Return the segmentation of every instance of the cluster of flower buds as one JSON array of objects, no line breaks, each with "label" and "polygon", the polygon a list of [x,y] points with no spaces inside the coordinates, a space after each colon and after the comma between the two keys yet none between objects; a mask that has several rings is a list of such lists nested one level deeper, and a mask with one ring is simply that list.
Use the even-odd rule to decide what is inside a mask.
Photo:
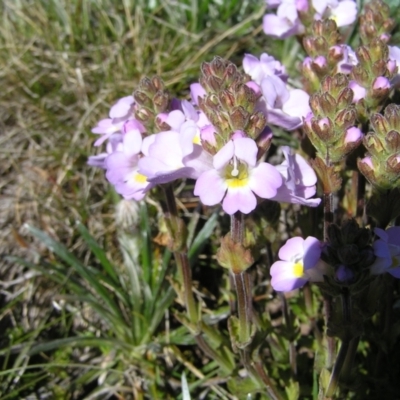
[{"label": "cluster of flower buds", "polygon": [[359,30],[362,43],[366,45],[376,38],[378,38],[387,44],[391,36],[390,33],[393,29],[395,25],[394,19],[390,17],[390,9],[387,4],[380,0],[374,0],[364,5],[364,11],[359,20],[360,24]]},{"label": "cluster of flower buds", "polygon": [[385,108],[384,115],[378,114],[372,114],[370,121],[371,125],[374,131],[367,134],[363,141],[364,145],[368,152],[366,157],[358,161],[358,167],[372,185],[379,189],[386,190],[400,187],[400,106],[395,104],[390,104]]},{"label": "cluster of flower buds", "polygon": [[303,38],[303,45],[308,55],[304,60],[302,64],[302,73],[304,86],[309,93],[314,93],[320,89],[321,81],[328,75],[332,76],[337,73],[343,73],[348,74],[356,63],[355,55],[349,46],[340,43],[340,35],[335,21],[331,19],[320,21],[315,21],[312,25],[311,35]]},{"label": "cluster of flower buds", "polygon": [[260,94],[256,92],[247,85],[249,78],[244,74],[239,72],[236,66],[232,63],[219,57],[215,57],[211,62],[202,64],[202,72],[199,83],[204,90],[206,94],[198,97],[198,105],[210,121],[215,129],[214,136],[214,140],[207,141],[207,146],[209,151],[214,154],[222,148],[231,138],[237,132],[245,132],[247,137],[257,139],[266,127],[266,116],[260,111],[255,110],[256,104]]},{"label": "cluster of flower buds", "polygon": [[158,77],[156,76],[151,79],[146,77],[141,80],[137,90],[133,93],[136,104],[135,113],[135,118],[143,123],[149,131],[156,125],[158,129],[168,129],[168,125],[165,125],[164,121],[156,118],[158,114],[163,113],[169,110],[171,101],[170,94],[166,89],[163,81]]},{"label": "cluster of flower buds", "polygon": [[320,91],[312,96],[310,102],[313,114],[311,114],[305,119],[304,129],[310,140],[317,150],[318,154],[322,159],[331,163],[337,163],[353,150],[361,143],[363,135],[359,128],[355,126],[356,122],[356,112],[352,104],[353,94],[352,90],[348,87],[348,78],[343,74],[338,74],[333,77],[326,77],[322,83]]},{"label": "cluster of flower buds", "polygon": [[380,38],[375,38],[370,42],[368,46],[361,46],[356,49],[356,53],[358,64],[354,66],[350,74],[350,86],[354,92],[354,96],[353,100],[356,104],[359,119],[364,122],[367,120],[371,112],[375,112],[380,110],[383,103],[386,100],[390,93],[392,85],[391,81],[397,75],[397,66],[395,61],[389,58],[389,48]]}]

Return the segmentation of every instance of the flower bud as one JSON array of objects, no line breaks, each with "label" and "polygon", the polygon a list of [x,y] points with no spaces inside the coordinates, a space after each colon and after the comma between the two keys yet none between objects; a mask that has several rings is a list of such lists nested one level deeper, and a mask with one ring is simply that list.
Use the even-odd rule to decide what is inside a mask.
[{"label": "flower bud", "polygon": [[400,152],[400,135],[399,131],[391,130],[386,136],[385,140],[387,145],[386,146],[388,152],[392,153],[396,153]]},{"label": "flower bud", "polygon": [[375,156],[380,154],[380,153],[384,151],[384,147],[382,143],[376,134],[372,133],[368,133],[364,138],[363,143],[366,148],[371,154]]},{"label": "flower bud", "polygon": [[350,108],[348,109],[344,109],[338,113],[334,121],[335,125],[342,129],[346,129],[355,124],[356,118],[356,112],[354,108]]},{"label": "flower bud", "polygon": [[399,181],[400,167],[400,154],[394,154],[388,158],[386,165],[387,166],[387,170],[396,175],[393,177],[393,181]]},{"label": "flower bud", "polygon": [[367,156],[366,158],[360,159],[357,160],[357,165],[359,170],[366,178],[370,183],[374,185],[376,181],[375,173],[374,172],[375,168],[372,162],[371,156]]},{"label": "flower bud", "polygon": [[386,108],[384,113],[387,121],[388,121],[390,127],[395,130],[400,131],[400,106],[396,104],[390,103]]},{"label": "flower bud", "polygon": [[388,121],[386,119],[383,115],[376,113],[371,116],[370,121],[371,125],[373,129],[378,135],[383,137],[385,136],[389,129]]},{"label": "flower bud", "polygon": [[230,114],[231,128],[234,130],[245,130],[247,125],[248,120],[250,115],[244,108],[240,106],[233,109],[233,110]]},{"label": "flower bud", "polygon": [[227,110],[228,111],[234,107],[235,105],[235,98],[233,94],[228,90],[224,89],[226,90],[222,90],[219,94],[219,101],[223,109]]}]

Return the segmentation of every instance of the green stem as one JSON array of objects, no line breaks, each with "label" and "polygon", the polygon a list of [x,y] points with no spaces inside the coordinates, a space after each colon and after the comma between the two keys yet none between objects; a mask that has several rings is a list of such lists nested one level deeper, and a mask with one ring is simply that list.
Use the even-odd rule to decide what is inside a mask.
[{"label": "green stem", "polygon": [[266,387],[268,394],[272,400],[282,400],[283,398],[280,394],[276,389],[273,383],[270,379],[265,370],[261,362],[255,362],[254,365],[254,369],[258,376]]},{"label": "green stem", "polygon": [[225,357],[221,357],[219,353],[217,352],[211,347],[209,345],[205,340],[201,333],[195,336],[196,343],[203,352],[205,354],[212,360],[216,361],[227,373],[231,373],[233,368],[231,364]]},{"label": "green stem", "polygon": [[[181,250],[173,252],[174,256],[182,281],[184,292],[184,300],[189,320],[192,324],[197,325],[199,321],[198,307],[194,298],[192,288],[192,283],[191,270],[186,247],[185,245]],[[179,242],[183,239],[176,236],[179,234],[179,219],[175,197],[172,186],[167,184],[164,189],[167,211],[164,216],[171,222],[170,233],[174,242]]]},{"label": "green stem", "polygon": [[346,358],[348,353],[350,341],[348,340],[343,340],[333,369],[325,396],[328,398],[333,397],[337,388],[339,381],[339,377]]},{"label": "green stem", "polygon": [[199,317],[198,308],[195,300],[193,295],[192,286],[192,282],[191,271],[187,253],[179,252],[175,252],[174,256],[182,277],[184,290],[184,299],[189,319],[193,324],[197,325],[199,321]]},{"label": "green stem", "polygon": [[[252,300],[249,277],[247,271],[233,274],[234,278],[235,286],[237,297],[237,307],[239,322],[239,339],[242,344],[249,342],[251,335],[252,305]],[[244,233],[244,222],[243,215],[241,212],[237,212],[231,216],[231,230],[230,232],[232,240],[237,243],[243,243]]]},{"label": "green stem", "polygon": [[245,270],[244,272],[238,274],[234,274],[235,288],[236,288],[238,307],[239,329],[239,338],[242,345],[250,341],[251,335],[252,307],[252,300],[250,287],[250,283],[248,274]]},{"label": "green stem", "polygon": [[296,351],[295,343],[293,341],[293,326],[291,317],[287,302],[284,294],[280,292],[280,295],[283,307],[283,313],[285,322],[289,332],[290,332],[291,338],[290,336],[289,353],[289,359],[291,370],[291,374],[293,378],[295,378],[297,374]]}]

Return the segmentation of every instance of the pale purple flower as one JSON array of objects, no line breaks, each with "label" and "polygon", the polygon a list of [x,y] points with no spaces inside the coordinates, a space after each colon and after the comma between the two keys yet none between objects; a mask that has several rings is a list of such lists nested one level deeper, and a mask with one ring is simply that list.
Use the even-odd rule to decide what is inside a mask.
[{"label": "pale purple flower", "polygon": [[275,291],[289,291],[300,288],[309,281],[317,282],[323,280],[323,275],[326,274],[327,265],[320,260],[321,252],[321,244],[319,240],[310,236],[305,239],[298,237],[291,238],[286,243],[279,251],[279,255],[280,261],[276,261],[271,267],[270,272],[272,278],[271,285]]},{"label": "pale purple flower", "polygon": [[297,128],[302,125],[304,119],[311,111],[309,104],[309,96],[305,91],[298,89],[289,90],[284,82],[278,76],[268,76],[263,79],[261,83],[261,89],[263,96],[259,99],[259,103],[258,107],[263,111],[266,112],[268,123],[279,126],[288,130],[292,130]]},{"label": "pale purple flower", "polygon": [[106,169],[106,160],[108,156],[118,149],[122,140],[123,135],[121,134],[116,134],[109,138],[109,140],[106,146],[106,152],[103,152],[97,155],[91,156],[89,158],[87,164],[94,167],[98,167],[104,169]]},{"label": "pale purple flower", "polygon": [[190,90],[191,98],[194,104],[198,105],[198,98],[201,97],[201,98],[205,97],[207,93],[206,92],[204,88],[199,84],[201,83],[194,83],[190,85]]},{"label": "pale purple flower", "polygon": [[132,117],[132,114],[134,107],[135,102],[133,96],[127,96],[118,100],[111,108],[109,113],[109,117],[113,119],[120,119],[122,118],[126,120],[130,117]]},{"label": "pale purple flower", "polygon": [[371,274],[376,275],[386,273],[386,272],[397,278],[400,278],[400,227],[397,226],[389,228],[385,231],[379,228],[375,228],[374,231],[378,238],[373,244],[374,253],[377,258],[370,268]]},{"label": "pale purple flower", "polygon": [[278,61],[273,57],[266,53],[262,53],[259,59],[251,54],[245,54],[243,61],[243,68],[245,72],[251,77],[253,81],[260,85],[263,79],[268,76],[276,76],[280,78],[286,82],[288,77],[286,73],[285,67]]},{"label": "pale purple flower", "polygon": [[345,0],[341,1],[335,0],[312,0],[312,5],[316,12],[314,16],[315,19],[321,19],[325,16],[327,16],[335,21],[338,27],[346,26],[352,24],[355,20],[357,16],[357,5],[355,1],[351,0]]},{"label": "pale purple flower", "polygon": [[222,205],[225,212],[229,214],[233,214],[238,211],[245,213],[249,213],[256,208],[257,200],[256,195],[262,198],[268,199],[275,196],[278,188],[282,185],[282,178],[276,168],[269,164],[264,162],[257,163],[257,157],[258,149],[256,144],[251,138],[238,137],[229,141],[213,158],[213,168],[201,174],[197,180],[195,185],[194,194],[200,197],[203,204],[208,205],[216,205],[222,201]]},{"label": "pale purple flower", "polygon": [[158,184],[166,183],[181,178],[188,178],[197,179],[201,173],[212,168],[212,157],[204,150],[200,144],[200,130],[194,121],[187,120],[181,126],[179,132],[173,131],[165,131],[145,138],[142,151],[145,156],[139,160],[140,172],[147,177],[150,182]]},{"label": "pale purple flower", "polygon": [[399,67],[400,65],[400,47],[394,46],[388,46],[389,48],[389,59],[395,61]]},{"label": "pale purple flower", "polygon": [[147,177],[140,173],[138,169],[138,163],[140,158],[139,154],[141,149],[142,141],[141,133],[137,130],[131,130],[123,136],[122,140],[117,146],[116,150],[111,153],[105,160],[106,177],[115,188],[116,192],[120,194],[126,199],[142,200],[148,190],[155,186],[147,180]]},{"label": "pale purple flower", "polygon": [[338,62],[336,69],[338,73],[349,74],[352,70],[354,66],[358,64],[358,61],[355,53],[350,46],[342,44],[343,45],[337,45],[330,48],[330,50],[334,52],[335,55],[342,55],[342,60]]},{"label": "pale purple flower", "polygon": [[293,154],[292,150],[287,146],[283,146],[282,151],[285,158],[284,162],[276,167],[282,176],[283,180],[283,185],[278,188],[277,193],[271,200],[296,204],[300,204],[308,206],[315,207],[319,205],[322,199],[312,199],[316,192],[317,177],[314,171],[309,165],[304,158],[297,154]]},{"label": "pale purple flower", "polygon": [[300,21],[298,17],[298,13],[295,0],[282,0],[282,1],[277,10],[277,14],[266,14],[263,18],[263,29],[266,34],[278,38],[283,39],[295,35],[300,34],[304,32],[304,27]]},{"label": "pale purple flower", "polygon": [[134,125],[133,128],[138,130],[143,133],[145,129],[141,122],[135,119],[133,112],[135,104],[133,96],[127,96],[118,100],[111,108],[109,112],[109,118],[100,120],[96,126],[92,129],[92,133],[103,135],[94,143],[94,146],[99,146],[113,135],[123,131],[123,127],[128,120]]}]

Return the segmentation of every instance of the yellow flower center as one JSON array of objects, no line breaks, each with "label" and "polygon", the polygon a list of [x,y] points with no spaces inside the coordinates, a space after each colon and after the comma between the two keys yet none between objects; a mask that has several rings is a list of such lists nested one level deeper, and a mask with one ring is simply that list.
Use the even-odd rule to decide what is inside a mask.
[{"label": "yellow flower center", "polygon": [[201,145],[201,140],[199,131],[193,138],[192,143],[193,141],[193,144]]},{"label": "yellow flower center", "polygon": [[225,178],[227,186],[232,189],[244,187],[248,185],[249,179],[248,175],[247,166],[243,163],[237,161],[236,157],[234,157],[232,162],[225,167]]},{"label": "yellow flower center", "polygon": [[147,177],[145,175],[138,173],[136,173],[134,177],[134,180],[139,183],[146,183],[147,181]]},{"label": "yellow flower center", "polygon": [[298,278],[302,277],[304,273],[304,267],[302,261],[299,261],[293,264],[293,275]]}]

